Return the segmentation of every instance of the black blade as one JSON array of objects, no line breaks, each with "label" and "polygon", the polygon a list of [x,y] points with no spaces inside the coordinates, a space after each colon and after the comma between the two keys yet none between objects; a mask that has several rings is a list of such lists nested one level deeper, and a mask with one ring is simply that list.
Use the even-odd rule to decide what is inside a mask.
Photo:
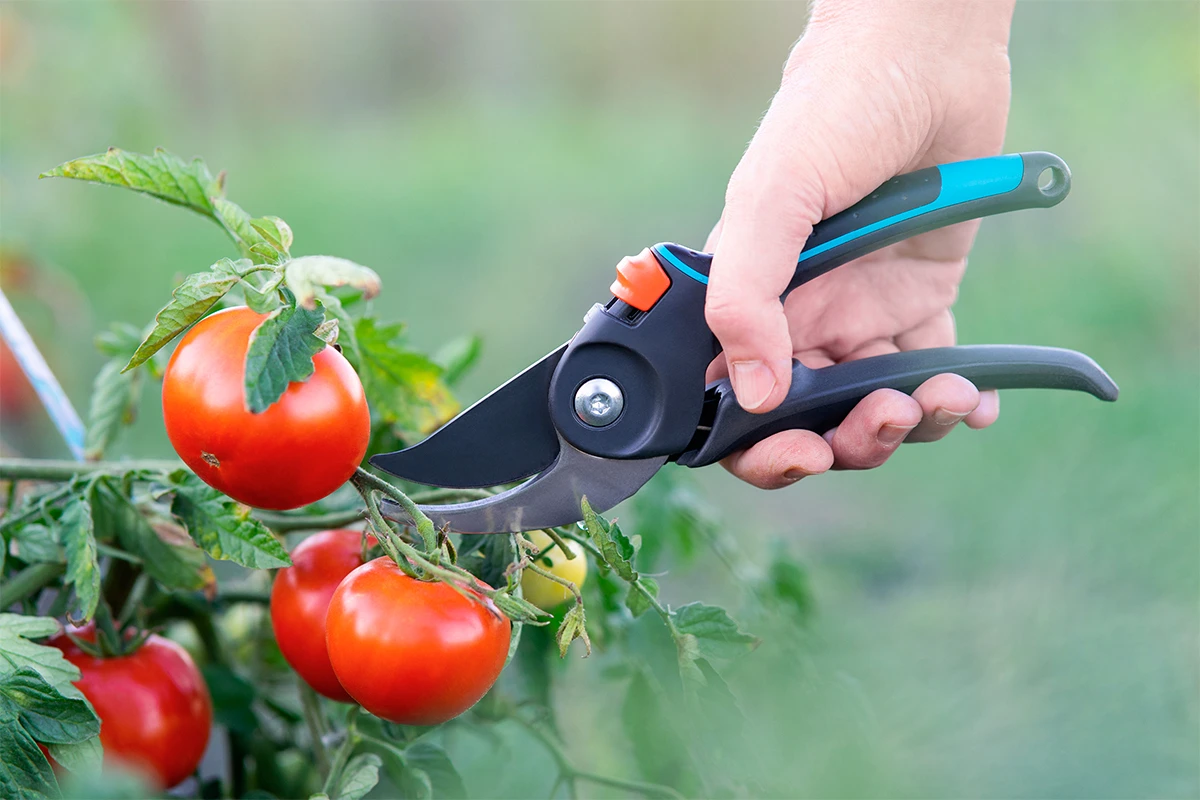
[{"label": "black blade", "polygon": [[[456,504],[419,506],[436,525],[462,533],[484,533],[517,532],[572,524],[582,519],[581,500],[585,496],[596,511],[602,513],[633,494],[652,477],[667,460],[666,456],[644,459],[608,459],[586,454],[560,439],[559,453],[551,468],[516,487],[486,499]],[[402,507],[385,499],[381,505],[384,515],[408,524],[413,522]]]},{"label": "black blade", "polygon": [[419,443],[400,451],[374,455],[371,464],[401,478],[422,484],[452,488],[488,487],[520,480],[542,471],[553,463],[559,452],[558,436],[549,416],[548,389],[552,375],[566,348],[564,344],[489,394]]}]

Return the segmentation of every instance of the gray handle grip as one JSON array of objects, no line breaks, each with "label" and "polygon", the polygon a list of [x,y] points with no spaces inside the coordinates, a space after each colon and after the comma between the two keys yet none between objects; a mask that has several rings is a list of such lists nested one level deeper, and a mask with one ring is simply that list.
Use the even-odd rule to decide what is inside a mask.
[{"label": "gray handle grip", "polygon": [[801,429],[822,433],[838,425],[861,399],[879,388],[889,388],[910,394],[927,379],[942,373],[955,373],[986,389],[1042,388],[1082,391],[1107,401],[1117,400],[1118,386],[1092,359],[1079,352],[1056,348],[1008,345],[986,345],[939,348],[903,352],[853,361],[813,370],[795,362],[789,394],[777,409],[764,414],[750,414],[739,406],[727,378],[709,387],[702,427],[710,427],[707,437],[699,436],[676,461],[688,467],[706,466],[782,430]]}]

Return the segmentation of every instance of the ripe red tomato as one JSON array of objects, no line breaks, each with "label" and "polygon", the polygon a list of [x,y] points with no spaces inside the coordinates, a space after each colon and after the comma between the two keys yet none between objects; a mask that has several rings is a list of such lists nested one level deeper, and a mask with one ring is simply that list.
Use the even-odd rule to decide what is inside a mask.
[{"label": "ripe red tomato", "polygon": [[285,659],[307,684],[325,697],[342,702],[354,702],[334,674],[326,646],[326,614],[332,597],[340,582],[352,571],[362,565],[361,550],[361,532],[349,530],[332,530],[318,533],[304,540],[291,552],[293,566],[277,570],[272,588],[270,607],[272,623],[278,645]]},{"label": "ripe red tomato", "polygon": [[345,358],[333,347],[326,347],[314,357],[315,372],[307,381],[291,384],[277,403],[257,415],[245,410],[244,363],[251,333],[265,317],[246,307],[236,307],[206,317],[185,334],[168,363],[163,382],[164,421],[170,441],[183,461],[205,482],[244,504],[267,509],[292,509],[321,499],[336,490],[351,476],[365,454],[370,432],[369,413],[361,381]]},{"label": "ripe red tomato", "polygon": [[420,581],[406,576],[388,557],[380,557],[354,570],[342,581],[331,600],[326,621],[326,633],[329,656],[338,680],[350,695],[372,714],[398,723],[416,725],[435,725],[456,717],[476,703],[495,682],[505,664],[512,627],[507,617],[463,596],[444,583]]},{"label": "ripe red tomato", "polygon": [[[163,788],[169,788],[195,772],[207,745],[212,723],[212,704],[208,689],[193,660],[180,644],[153,634],[132,654],[118,657],[98,658],[85,653],[65,635],[58,635],[48,642],[63,651],[65,658],[80,669],[82,676],[75,684],[92,704],[101,721],[100,737],[106,762],[116,762],[140,772]],[[94,630],[84,629],[73,633],[94,640]]]}]

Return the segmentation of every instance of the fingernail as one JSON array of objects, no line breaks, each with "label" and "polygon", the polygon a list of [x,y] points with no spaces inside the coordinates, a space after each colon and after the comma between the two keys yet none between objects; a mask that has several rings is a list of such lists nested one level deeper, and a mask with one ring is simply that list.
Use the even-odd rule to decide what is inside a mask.
[{"label": "fingernail", "polygon": [[791,483],[814,474],[798,467],[793,467],[784,472],[783,478]]},{"label": "fingernail", "polygon": [[776,380],[772,371],[762,361],[738,361],[731,364],[731,380],[738,402],[745,410],[752,411],[763,405],[775,388]]},{"label": "fingernail", "polygon": [[915,426],[900,426],[889,424],[885,424],[880,430],[877,436],[877,440],[882,444],[889,447],[900,443]]},{"label": "fingernail", "polygon": [[951,426],[956,424],[965,418],[965,414],[956,413],[944,408],[938,408],[932,413],[931,417],[934,423],[939,426]]}]

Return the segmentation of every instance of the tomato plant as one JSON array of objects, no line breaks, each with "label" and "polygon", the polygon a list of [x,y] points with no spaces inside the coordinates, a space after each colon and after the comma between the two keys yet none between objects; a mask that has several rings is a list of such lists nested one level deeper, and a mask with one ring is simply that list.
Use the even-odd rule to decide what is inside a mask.
[{"label": "tomato plant", "polygon": [[[92,705],[100,721],[100,741],[107,759],[148,776],[159,789],[175,786],[195,771],[208,743],[213,713],[208,687],[192,659],[180,644],[153,634],[127,653],[112,655],[85,652],[76,641],[63,634],[50,640],[82,674],[75,684]],[[94,627],[72,632],[84,641],[96,642]]]},{"label": "tomato plant", "polygon": [[[479,353],[479,340],[464,336],[430,357],[408,345],[402,324],[376,318],[370,301],[383,287],[374,271],[342,258],[292,254],[292,229],[277,216],[254,217],[226,197],[224,176],[162,151],[143,155],[115,149],[61,165],[45,174],[120,186],[190,209],[220,226],[237,251],[184,278],[150,324],[115,324],[95,338],[103,357],[86,414],[85,462],[0,457],[0,721],[0,796],[137,796],[171,784],[174,797],[461,797],[498,777],[480,775],[499,757],[502,776],[545,775],[536,793],[573,797],[586,785],[650,797],[753,794],[753,769],[736,774],[698,736],[716,721],[735,731],[742,713],[719,671],[759,641],[717,605],[667,602],[689,589],[657,582],[707,544],[754,603],[808,607],[802,567],[783,558],[757,571],[672,471],[661,472],[631,504],[639,536],[581,506],[582,524],[521,535],[471,536],[437,529],[415,505],[477,498],[490,492],[392,484],[361,466],[365,456],[414,442],[444,423],[460,408],[451,387]],[[606,665],[594,689],[606,713],[618,715],[633,759],[608,775],[592,770],[564,739],[556,696],[571,648],[585,657],[597,650]],[[183,463],[121,454],[122,432],[140,406],[145,384],[159,381],[167,436]],[[150,775],[148,785],[130,788],[102,764],[134,763]],[[63,624],[93,620],[98,634],[74,641],[55,634]],[[379,511],[383,498],[410,509],[413,525],[387,521]],[[210,737],[220,745],[196,768]]]},{"label": "tomato plant", "polygon": [[327,345],[312,356],[312,374],[305,381],[290,383],[279,399],[262,413],[249,412],[243,375],[250,337],[268,318],[244,306],[213,313],[196,324],[183,336],[166,366],[162,392],[164,423],[172,445],[186,464],[205,482],[237,500],[259,508],[290,509],[321,500],[347,481],[366,453],[371,421],[361,382],[343,355]]},{"label": "tomato plant", "polygon": [[332,666],[326,644],[326,614],[335,591],[346,576],[363,563],[363,533],[351,530],[321,531],[301,542],[291,553],[293,565],[278,571],[272,586],[270,604],[272,627],[281,652],[288,663],[310,687],[325,697],[342,702],[349,702],[353,699],[340,684]]}]

